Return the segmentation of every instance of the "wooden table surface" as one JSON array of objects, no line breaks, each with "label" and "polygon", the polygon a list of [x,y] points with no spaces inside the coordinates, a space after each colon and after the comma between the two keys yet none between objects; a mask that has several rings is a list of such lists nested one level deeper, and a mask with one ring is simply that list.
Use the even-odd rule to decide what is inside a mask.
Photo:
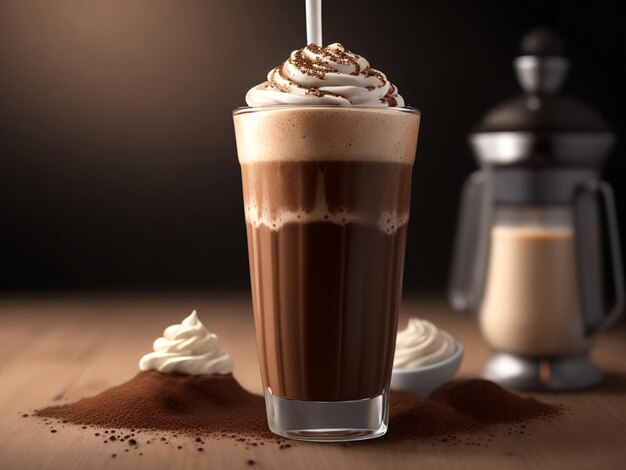
[{"label": "wooden table surface", "polygon": [[[180,295],[175,296],[94,297],[90,296],[32,298],[4,297],[0,301],[0,469],[58,468],[63,469],[135,468],[140,469],[181,468],[249,468],[247,460],[255,460],[255,468],[367,468],[510,468],[599,469],[626,468],[626,325],[621,325],[600,337],[593,355],[606,374],[605,384],[593,390],[578,393],[538,395],[541,400],[565,405],[569,411],[551,422],[538,422],[529,426],[529,435],[509,434],[506,428],[496,428],[495,437],[488,447],[416,442],[373,442],[356,445],[294,443],[287,449],[274,445],[245,448],[244,444],[229,440],[207,441],[201,454],[189,440],[181,440],[183,449],[157,442],[139,455],[139,451],[123,452],[124,446],[104,445],[102,438],[69,423],[52,434],[39,418],[23,418],[22,414],[51,404],[77,400],[128,380],[137,373],[137,362],[167,325],[180,322],[192,309],[198,309],[200,317],[210,330],[218,333],[235,362],[234,376],[251,392],[261,393],[250,304],[246,297]],[[481,341],[473,318],[453,313],[438,298],[408,298],[402,306],[403,322],[409,315],[428,318],[464,342],[466,353],[459,377],[476,377],[489,352]]]}]

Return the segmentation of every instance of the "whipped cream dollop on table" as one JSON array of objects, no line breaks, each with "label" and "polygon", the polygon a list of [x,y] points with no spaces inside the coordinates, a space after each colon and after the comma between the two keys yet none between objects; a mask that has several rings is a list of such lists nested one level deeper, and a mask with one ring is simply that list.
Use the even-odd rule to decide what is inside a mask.
[{"label": "whipped cream dollop on table", "polygon": [[151,369],[166,373],[179,373],[192,375],[207,374],[227,374],[232,372],[233,363],[228,353],[222,350],[218,336],[209,332],[199,319],[195,310],[179,324],[169,326],[164,330],[163,335],[154,341],[153,346],[154,352],[146,354],[140,359],[139,366],[140,370],[145,371]]},{"label": "whipped cream dollop on table", "polygon": [[417,368],[433,364],[449,358],[455,353],[456,343],[453,337],[446,332],[437,328],[435,325],[425,320],[421,320],[417,318],[410,318],[406,329],[398,332],[396,342],[396,350],[393,365],[393,369],[412,368]]},{"label": "whipped cream dollop on table", "polygon": [[287,60],[270,71],[265,82],[250,89],[246,96],[246,101],[249,106],[280,105],[346,105],[384,107],[404,106],[404,100],[398,93],[397,88],[387,80],[385,74],[371,67],[365,58],[347,50],[339,42],[323,47],[313,44],[292,52]]}]

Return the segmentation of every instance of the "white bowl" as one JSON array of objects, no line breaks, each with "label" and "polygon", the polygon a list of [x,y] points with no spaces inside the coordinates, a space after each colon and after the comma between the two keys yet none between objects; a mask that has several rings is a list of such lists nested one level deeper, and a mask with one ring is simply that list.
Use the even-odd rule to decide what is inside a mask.
[{"label": "white bowl", "polygon": [[450,357],[440,362],[417,368],[403,369],[405,368],[393,368],[390,389],[397,390],[406,390],[411,391],[425,398],[442,385],[452,379],[458,370],[462,361],[464,351],[463,346],[460,342],[456,341],[455,353]]}]

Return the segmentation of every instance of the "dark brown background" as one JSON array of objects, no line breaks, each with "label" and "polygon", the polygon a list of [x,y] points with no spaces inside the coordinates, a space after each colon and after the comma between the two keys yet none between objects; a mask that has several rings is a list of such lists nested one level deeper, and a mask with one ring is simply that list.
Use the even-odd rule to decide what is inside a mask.
[{"label": "dark brown background", "polygon": [[[247,88],[263,80],[268,70],[305,43],[303,2],[290,0],[236,1],[199,0],[0,0],[0,288],[4,291],[70,289],[244,289],[248,279],[239,171],[235,152],[230,110],[241,105]],[[474,165],[466,144],[466,132],[490,106],[518,91],[510,65],[521,36],[530,26],[543,25],[555,28],[566,40],[574,68],[564,90],[598,108],[616,128],[621,140],[607,169],[607,177],[616,189],[623,228],[626,206],[624,143],[626,124],[624,117],[626,38],[623,19],[617,15],[618,1],[436,1],[347,1],[326,3],[324,11],[324,42],[340,41],[389,75],[408,103],[423,110],[423,124],[414,176],[413,200],[406,268],[406,285],[408,289],[441,290],[446,282],[460,185]]]}]

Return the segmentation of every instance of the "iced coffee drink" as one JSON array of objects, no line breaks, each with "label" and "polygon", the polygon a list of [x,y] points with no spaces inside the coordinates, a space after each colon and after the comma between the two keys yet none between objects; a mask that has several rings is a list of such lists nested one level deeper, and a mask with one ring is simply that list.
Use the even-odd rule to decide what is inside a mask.
[{"label": "iced coffee drink", "polygon": [[323,49],[314,45],[293,52],[288,60],[271,71],[266,82],[251,89],[247,96],[248,107],[235,110],[234,117],[239,160],[241,165],[253,303],[258,349],[270,428],[278,434],[297,439],[338,441],[371,438],[384,434],[387,424],[387,397],[394,353],[410,198],[411,171],[417,142],[419,113],[405,106],[395,87],[388,82],[384,74],[370,67],[366,60],[335,43]]}]

